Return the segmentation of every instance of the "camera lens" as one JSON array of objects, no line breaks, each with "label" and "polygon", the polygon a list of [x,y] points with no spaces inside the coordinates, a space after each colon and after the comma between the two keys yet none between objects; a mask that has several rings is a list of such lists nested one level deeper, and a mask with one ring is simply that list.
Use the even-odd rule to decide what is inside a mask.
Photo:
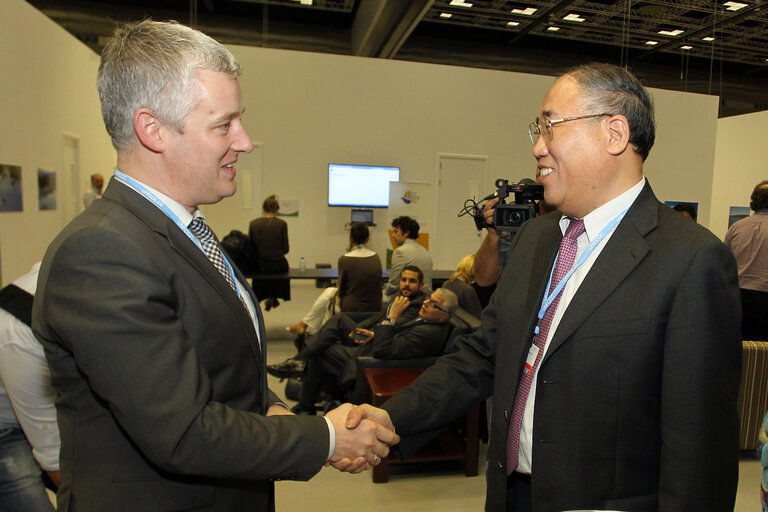
[{"label": "camera lens", "polygon": [[519,226],[525,219],[523,212],[519,210],[512,209],[505,211],[504,219],[504,224],[508,226]]}]

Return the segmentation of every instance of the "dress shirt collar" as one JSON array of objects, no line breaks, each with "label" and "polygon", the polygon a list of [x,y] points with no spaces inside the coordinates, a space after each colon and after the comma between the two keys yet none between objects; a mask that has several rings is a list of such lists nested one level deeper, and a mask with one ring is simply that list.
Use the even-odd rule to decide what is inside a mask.
[{"label": "dress shirt collar", "polygon": [[[641,180],[635,185],[615,198],[594,210],[588,214],[583,218],[585,228],[585,232],[589,241],[593,240],[612,220],[622,212],[631,206],[638,197],[644,186],[646,181],[645,177],[641,177]],[[566,216],[562,216],[559,222],[562,233],[564,234],[570,222],[570,218]]]},{"label": "dress shirt collar", "polygon": [[[131,177],[158,198],[161,202],[173,212],[185,226],[188,226],[193,219],[199,217],[203,217],[199,210],[195,211],[194,215],[190,214],[186,208],[178,202],[141,181],[133,177]],[[119,180],[125,185],[135,190],[129,183]]]}]

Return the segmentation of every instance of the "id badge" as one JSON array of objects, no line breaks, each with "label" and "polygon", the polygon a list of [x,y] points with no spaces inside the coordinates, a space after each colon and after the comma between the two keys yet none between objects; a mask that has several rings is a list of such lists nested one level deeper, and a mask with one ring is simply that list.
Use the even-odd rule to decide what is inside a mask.
[{"label": "id badge", "polygon": [[535,344],[533,344],[529,350],[527,358],[525,363],[524,370],[524,374],[528,375],[533,371],[533,367],[535,363],[539,351],[539,347]]}]

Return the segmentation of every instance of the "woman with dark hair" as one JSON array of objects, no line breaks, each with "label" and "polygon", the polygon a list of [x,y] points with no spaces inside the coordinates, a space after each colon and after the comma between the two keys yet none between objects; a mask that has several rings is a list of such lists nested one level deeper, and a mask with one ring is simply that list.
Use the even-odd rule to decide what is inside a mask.
[{"label": "woman with dark hair", "polygon": [[[276,217],[279,207],[277,196],[273,194],[265,199],[262,207],[263,215],[256,219],[252,220],[249,226],[249,237],[254,250],[258,255],[259,266],[258,271],[262,273],[288,273],[289,266],[285,256],[289,251],[289,245],[286,222]],[[266,300],[265,307],[267,311],[279,305],[278,299],[290,300],[290,279],[263,279],[253,278],[253,289],[259,301]]]},{"label": "woman with dark hair", "polygon": [[369,228],[363,223],[353,223],[350,228],[350,246],[348,252],[341,256],[338,261],[339,276],[336,288],[330,287],[323,291],[304,318],[299,323],[285,328],[296,335],[316,333],[327,318],[338,312],[378,312],[382,305],[382,265],[379,256],[365,245],[369,239]]}]

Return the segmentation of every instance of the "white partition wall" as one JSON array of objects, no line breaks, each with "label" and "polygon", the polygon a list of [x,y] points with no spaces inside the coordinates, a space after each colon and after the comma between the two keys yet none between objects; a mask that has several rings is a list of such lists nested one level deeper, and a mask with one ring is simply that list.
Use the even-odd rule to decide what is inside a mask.
[{"label": "white partition wall", "polygon": [[[482,155],[486,160],[485,182],[477,187],[482,196],[492,192],[495,178],[519,179],[534,176],[535,166],[526,130],[553,78],[526,74],[399,61],[246,47],[231,47],[245,68],[241,81],[246,108],[244,123],[260,151],[241,160],[241,169],[249,173],[243,183],[251,197],[236,197],[205,209],[220,237],[232,229],[246,230],[248,221],[258,215],[263,197],[272,193],[298,201],[299,216],[287,218],[291,248],[288,261],[295,267],[302,255],[310,266],[318,262],[335,263],[349,242],[344,226],[350,219],[350,208],[327,207],[327,175],[329,162],[400,166],[402,181],[429,183],[437,222],[440,155]],[[0,246],[4,279],[12,279],[26,271],[62,227],[64,211],[37,211],[36,168],[56,171],[62,201],[77,182],[84,188],[91,172],[109,173],[116,160],[101,119],[95,82],[99,56],[22,0],[0,1],[0,70],[0,162],[23,166],[25,210],[21,213],[0,213]],[[717,120],[717,97],[653,89],[657,107],[658,137],[645,171],[661,200],[696,200],[700,204],[702,224],[709,220]],[[386,248],[387,210],[375,209],[372,248],[383,255]],[[78,140],[78,177],[68,168],[65,141]],[[475,230],[471,219],[458,229]]]}]

